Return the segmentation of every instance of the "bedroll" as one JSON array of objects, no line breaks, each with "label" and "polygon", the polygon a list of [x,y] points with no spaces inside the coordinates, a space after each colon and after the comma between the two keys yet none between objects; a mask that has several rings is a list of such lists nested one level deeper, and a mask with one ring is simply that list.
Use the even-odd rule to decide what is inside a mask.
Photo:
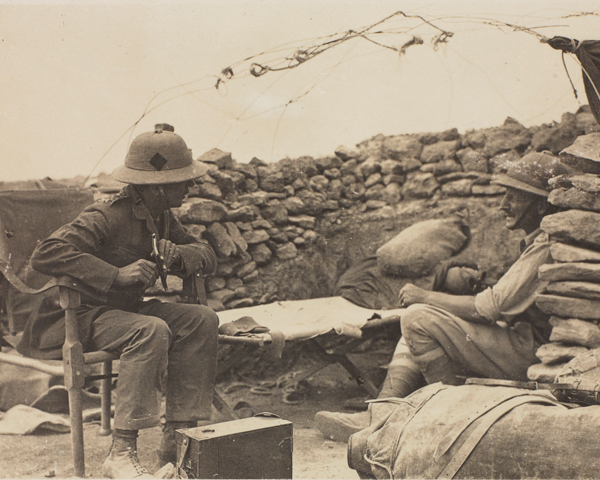
[{"label": "bedroll", "polygon": [[538,478],[568,479],[583,478],[597,478],[600,466],[600,405],[578,407],[561,403],[549,392],[508,387],[475,385],[449,386],[437,383],[425,387],[403,399],[385,399],[371,405],[372,422],[370,427],[351,436],[348,445],[348,460],[350,467],[356,470],[361,478]]}]

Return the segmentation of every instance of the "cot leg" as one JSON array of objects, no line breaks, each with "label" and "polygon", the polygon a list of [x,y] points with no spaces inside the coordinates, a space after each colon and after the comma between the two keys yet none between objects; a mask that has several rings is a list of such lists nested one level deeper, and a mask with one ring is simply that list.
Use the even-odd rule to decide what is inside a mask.
[{"label": "cot leg", "polygon": [[101,381],[101,422],[99,435],[103,436],[107,436],[111,434],[111,405],[112,401],[111,397],[112,379],[112,361],[107,361],[103,363],[102,370],[103,379]]}]

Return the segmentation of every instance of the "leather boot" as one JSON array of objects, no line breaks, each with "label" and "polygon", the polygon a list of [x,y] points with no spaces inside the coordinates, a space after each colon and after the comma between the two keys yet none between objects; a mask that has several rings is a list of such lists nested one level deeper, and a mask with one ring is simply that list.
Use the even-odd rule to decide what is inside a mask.
[{"label": "leather boot", "polygon": [[371,415],[369,411],[348,414],[348,413],[322,411],[315,414],[315,422],[317,427],[325,437],[334,441],[339,442],[347,443],[350,436],[355,433],[365,428],[369,427],[370,423]]},{"label": "leather boot", "polygon": [[176,465],[176,455],[177,451],[176,440],[176,430],[183,429],[193,428],[197,426],[197,421],[166,421],[163,427],[163,434],[159,448],[156,452],[159,466],[169,463]]},{"label": "leather boot", "polygon": [[137,431],[133,430],[120,430],[113,433],[113,440],[109,454],[102,467],[101,473],[105,478],[114,479],[144,479],[155,478],[143,467],[142,467],[137,456],[137,447],[136,443],[137,435]]}]

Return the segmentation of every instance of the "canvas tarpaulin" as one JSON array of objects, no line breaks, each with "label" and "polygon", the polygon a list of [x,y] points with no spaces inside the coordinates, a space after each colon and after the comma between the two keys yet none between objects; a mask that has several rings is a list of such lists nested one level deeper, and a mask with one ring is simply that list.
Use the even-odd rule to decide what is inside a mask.
[{"label": "canvas tarpaulin", "polygon": [[600,40],[588,40],[580,41],[561,36],[557,36],[548,40],[548,44],[552,47],[563,52],[572,53],[576,55],[582,67],[582,73],[585,89],[589,104],[596,121],[600,124]]}]

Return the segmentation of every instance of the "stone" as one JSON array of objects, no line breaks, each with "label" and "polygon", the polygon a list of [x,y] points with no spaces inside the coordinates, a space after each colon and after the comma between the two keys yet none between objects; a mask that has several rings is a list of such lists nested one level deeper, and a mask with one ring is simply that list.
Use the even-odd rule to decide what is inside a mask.
[{"label": "stone", "polygon": [[256,169],[258,167],[267,167],[268,165],[267,163],[262,160],[258,159],[257,157],[253,157],[250,161],[249,164]]},{"label": "stone", "polygon": [[295,258],[297,255],[297,248],[292,242],[287,243],[279,246],[278,245],[275,253],[277,257],[282,260],[287,260]]},{"label": "stone", "polygon": [[558,342],[550,342],[539,347],[535,354],[543,363],[548,364],[565,363],[581,354],[587,353],[589,349],[587,347],[571,345]]},{"label": "stone", "polygon": [[550,248],[551,254],[553,259],[558,262],[595,262],[600,263],[600,252],[561,243],[553,243]]},{"label": "stone", "polygon": [[456,152],[456,156],[461,164],[464,171],[467,172],[473,171],[478,172],[482,172],[487,173],[489,170],[488,158],[484,155],[479,152],[474,150],[470,148],[466,148]]},{"label": "stone", "polygon": [[219,223],[215,222],[208,227],[205,235],[207,240],[218,255],[224,258],[227,258],[236,254],[238,249],[235,243],[228,233],[226,228]]},{"label": "stone", "polygon": [[489,166],[492,173],[496,174],[501,173],[505,173],[515,162],[519,161],[521,157],[517,151],[513,149],[497,154],[489,159]]},{"label": "stone", "polygon": [[[328,187],[328,194],[329,198],[335,200],[339,200],[343,194],[344,186],[340,179],[333,179],[330,183]],[[302,212],[296,212],[299,213],[304,213]]]},{"label": "stone", "polygon": [[388,185],[392,183],[394,183],[400,185],[404,184],[406,180],[406,175],[402,175],[390,174],[389,175],[385,175],[383,178],[383,184],[387,186]]},{"label": "stone", "polygon": [[382,175],[379,173],[374,173],[370,175],[369,175],[364,184],[365,188],[369,188],[377,184],[382,183]]},{"label": "stone", "polygon": [[322,205],[322,210],[325,211],[334,211],[339,209],[339,204],[338,200],[332,199],[325,201]]},{"label": "stone", "polygon": [[248,194],[239,196],[238,199],[240,202],[249,205],[262,206],[266,204],[269,199],[268,193],[259,191]]},{"label": "stone", "polygon": [[241,286],[239,287],[234,289],[235,298],[238,299],[244,298],[248,297],[248,288],[243,286]]},{"label": "stone", "polygon": [[225,218],[228,212],[226,207],[222,204],[213,200],[198,198],[190,198],[180,207],[172,209],[176,217],[183,223],[191,223],[208,224],[221,221]]},{"label": "stone", "polygon": [[549,321],[552,326],[552,331],[550,337],[550,342],[558,342],[568,344],[573,344],[591,348],[595,348],[600,347],[600,327],[594,323],[574,318],[564,318],[552,317]]},{"label": "stone", "polygon": [[[229,277],[226,281],[226,288],[233,290],[237,298],[237,289],[243,287],[243,280],[237,277]],[[225,287],[220,287],[223,288]]]},{"label": "stone", "polygon": [[423,198],[430,198],[440,186],[432,173],[421,173],[419,172],[409,176],[403,186],[402,193],[404,197]]},{"label": "stone", "polygon": [[259,273],[258,269],[244,277],[244,281],[245,283],[249,283],[254,281],[259,277]]},{"label": "stone", "polygon": [[286,224],[288,221],[288,215],[287,210],[284,205],[279,202],[275,203],[277,204],[261,207],[261,214],[264,218],[268,220],[273,224],[277,225]]},{"label": "stone", "polygon": [[327,157],[322,157],[315,159],[318,169],[325,174],[324,172],[337,170],[338,171],[343,162],[339,157],[335,156],[325,156]]},{"label": "stone", "polygon": [[443,141],[449,141],[458,140],[460,139],[460,135],[457,128],[453,128],[446,130],[441,133],[440,138]]},{"label": "stone", "polygon": [[445,194],[449,196],[467,196],[471,195],[471,191],[473,184],[473,179],[462,179],[460,180],[453,181],[443,184],[441,187],[441,191]]},{"label": "stone", "polygon": [[229,193],[236,191],[234,180],[231,175],[219,170],[211,173],[210,175],[215,181],[220,190],[226,195]]},{"label": "stone", "polygon": [[251,178],[247,178],[245,181],[245,191],[250,192],[254,192],[258,191],[259,187],[259,186],[256,180]]},{"label": "stone", "polygon": [[364,185],[359,183],[355,183],[346,187],[344,191],[344,196],[349,199],[355,201],[362,199],[366,193],[366,189]]},{"label": "stone", "polygon": [[242,279],[251,273],[256,270],[257,266],[256,262],[252,261],[250,261],[250,262],[243,265],[236,273],[237,276]]},{"label": "stone", "polygon": [[462,172],[462,165],[458,163],[452,159],[446,159],[435,163],[431,163],[425,164],[420,167],[420,171],[425,172],[433,173],[436,177],[445,175],[450,173],[457,172]]},{"label": "stone", "polygon": [[276,167],[279,172],[281,172],[283,180],[284,185],[289,185],[302,176],[302,174],[299,169],[297,163],[293,160],[289,158],[285,158],[276,163]]},{"label": "stone", "polygon": [[423,147],[420,157],[420,161],[423,163],[434,163],[449,159],[453,159],[455,153],[458,149],[460,145],[460,140],[452,140],[450,141],[442,141],[429,145]]},{"label": "stone", "polygon": [[206,230],[206,226],[197,224],[187,224],[186,227],[187,229],[191,234],[196,236],[200,238],[204,238],[204,233]]},{"label": "stone", "polygon": [[343,186],[349,186],[357,183],[357,178],[353,175],[346,175],[342,177],[341,180]]},{"label": "stone", "polygon": [[242,222],[238,221],[237,223],[236,221],[236,225],[241,232],[251,231],[253,229],[250,223]]},{"label": "stone", "polygon": [[301,178],[297,178],[291,185],[294,189],[296,191],[303,189],[308,188],[308,183],[305,179]]},{"label": "stone", "polygon": [[385,157],[397,160],[402,160],[408,158],[419,158],[423,149],[423,145],[415,136],[409,135],[398,135],[394,136],[388,137],[383,141],[382,152]]},{"label": "stone", "polygon": [[394,205],[398,203],[402,200],[402,192],[401,194],[402,189],[400,185],[396,183],[390,183],[385,186],[382,194],[382,198],[386,203],[390,205]]},{"label": "stone", "polygon": [[284,186],[285,194],[286,198],[295,194],[295,189],[290,185],[286,185]]},{"label": "stone", "polygon": [[228,277],[233,274],[234,268],[239,263],[229,260],[224,262],[223,259],[218,258],[217,269],[215,275],[223,277]]},{"label": "stone", "polygon": [[235,295],[234,292],[228,289],[221,289],[207,294],[208,299],[215,300],[223,304],[225,304],[229,301],[233,299]]},{"label": "stone", "polygon": [[576,188],[585,192],[590,193],[596,194],[600,193],[600,178],[598,175],[588,174],[581,175],[570,175],[568,179],[572,187]]},{"label": "stone", "polygon": [[585,111],[583,112],[577,112],[576,117],[576,126],[579,131],[587,134],[600,131],[600,126],[596,120],[593,114],[589,111]]},{"label": "stone", "polygon": [[315,217],[311,217],[310,215],[301,215],[289,217],[289,222],[301,228],[307,229],[314,230],[316,221]]},{"label": "stone", "polygon": [[505,192],[505,188],[499,185],[480,185],[474,184],[471,188],[471,194],[475,196],[488,196],[503,195]]},{"label": "stone", "polygon": [[306,230],[302,235],[303,238],[309,243],[316,243],[319,237],[319,234],[312,230]]},{"label": "stone", "polygon": [[340,173],[341,171],[342,176],[349,175],[354,175],[354,173],[357,169],[358,165],[358,163],[356,159],[351,159],[343,164],[340,168]]},{"label": "stone", "polygon": [[317,215],[321,213],[323,209],[323,203],[326,199],[324,194],[307,190],[299,191],[297,196],[301,199],[305,206],[304,213],[311,215]]},{"label": "stone", "polygon": [[382,161],[380,165],[382,175],[401,175],[405,173],[405,171],[403,163],[392,159],[388,159]]},{"label": "stone", "polygon": [[600,248],[600,230],[597,225],[600,225],[600,213],[591,212],[579,210],[569,210],[545,216],[541,223],[541,228],[550,235],[552,239],[569,243],[576,243],[585,246],[595,248]]},{"label": "stone", "polygon": [[370,157],[361,164],[358,168],[361,173],[363,178],[367,178],[372,175],[380,171],[381,167],[378,159]]},{"label": "stone", "polygon": [[600,301],[594,300],[576,298],[553,295],[543,294],[536,297],[536,304],[541,311],[549,315],[560,317],[572,317],[584,320],[600,320]]},{"label": "stone", "polygon": [[417,134],[417,137],[420,143],[424,145],[430,145],[436,143],[440,140],[440,138],[439,134],[428,132],[424,133]]},{"label": "stone", "polygon": [[298,247],[300,247],[306,244],[306,240],[302,237],[298,236],[292,240],[294,244]]},{"label": "stone", "polygon": [[262,218],[258,218],[258,219],[250,223],[252,229],[268,229],[266,230],[273,228],[273,225],[267,220]]},{"label": "stone", "polygon": [[254,299],[250,298],[236,298],[236,299],[229,301],[226,305],[228,309],[233,309],[250,307],[255,305]]},{"label": "stone", "polygon": [[255,169],[252,165],[244,163],[237,163],[233,168],[234,171],[241,173],[247,178],[248,178],[256,180],[257,176],[256,170]]},{"label": "stone", "polygon": [[190,188],[189,194],[189,198],[196,197],[200,197],[217,201],[222,200],[223,194],[221,190],[217,185],[213,183],[203,182],[204,183],[199,183]]},{"label": "stone", "polygon": [[267,192],[284,192],[284,178],[282,172],[278,171],[270,173],[263,177],[259,181],[259,185],[261,189]]},{"label": "stone", "polygon": [[213,148],[198,157],[197,160],[203,162],[210,163],[216,165],[220,169],[232,169],[235,165],[235,161],[233,160],[230,152],[224,152],[217,148]]},{"label": "stone", "polygon": [[237,248],[237,253],[245,252],[249,248],[246,242],[242,236],[239,230],[235,224],[231,222],[225,222],[224,225],[229,235],[233,241]]},{"label": "stone", "polygon": [[227,285],[227,281],[223,277],[217,276],[209,276],[205,281],[205,287],[208,292],[224,289]]},{"label": "stone", "polygon": [[340,169],[338,168],[330,168],[332,169],[327,169],[323,171],[323,175],[329,180],[339,179],[342,175]]},{"label": "stone", "polygon": [[554,383],[554,380],[556,377],[562,370],[565,364],[556,364],[550,365],[542,363],[538,363],[530,366],[527,371],[527,378],[531,381],[542,383]]},{"label": "stone", "polygon": [[600,284],[580,281],[566,281],[562,282],[557,282],[549,283],[547,287],[547,292],[551,294],[595,300],[600,300]]},{"label": "stone", "polygon": [[382,200],[383,198],[383,194],[385,187],[380,183],[379,183],[367,189],[365,193],[365,197],[366,201],[371,200]]},{"label": "stone", "polygon": [[507,150],[515,149],[519,151],[524,151],[530,145],[532,134],[528,129],[512,118],[508,117],[502,126],[489,128],[484,130],[486,141],[482,152],[485,156],[490,157]]},{"label": "stone", "polygon": [[586,210],[600,212],[600,196],[596,193],[590,193],[574,188],[564,189],[566,188],[560,188],[551,191],[547,200],[552,204],[564,208],[569,208]]},{"label": "stone", "polygon": [[249,247],[249,251],[252,257],[252,260],[258,265],[264,265],[270,262],[272,258],[272,252],[263,242],[258,244],[252,245]]},{"label": "stone", "polygon": [[270,239],[276,243],[284,243],[288,241],[288,238],[286,234],[282,231],[277,228],[271,228],[266,231],[269,235]]},{"label": "stone", "polygon": [[229,210],[225,219],[232,222],[252,222],[258,215],[260,211],[257,207],[250,205],[246,205],[234,210]]},{"label": "stone", "polygon": [[311,178],[309,182],[309,186],[313,187],[315,190],[320,191],[325,191],[327,186],[328,186],[329,182],[328,178],[323,175],[316,175]]},{"label": "stone", "polygon": [[486,138],[484,132],[481,130],[476,130],[474,131],[470,131],[465,134],[464,139],[465,146],[478,150],[481,149],[485,146]]},{"label": "stone", "polygon": [[577,262],[575,263],[558,263],[541,265],[538,270],[538,275],[541,280],[550,282],[567,281],[577,281],[600,282],[600,264]]},{"label": "stone", "polygon": [[564,121],[557,125],[542,125],[533,135],[531,141],[531,145],[535,151],[549,151],[556,155],[562,150],[572,144],[578,136],[579,132],[576,125],[575,116],[571,114],[573,119]]},{"label": "stone", "polygon": [[313,157],[307,156],[301,156],[296,160],[298,168],[301,173],[309,177],[319,174],[317,163]]},{"label": "stone", "polygon": [[600,132],[595,132],[585,135],[581,135],[575,140],[573,144],[562,150],[559,154],[561,161],[565,164],[585,173],[600,174]]},{"label": "stone", "polygon": [[358,150],[354,148],[350,148],[342,145],[336,148],[334,152],[337,157],[342,161],[345,162],[349,160],[357,158],[359,154]]},{"label": "stone", "polygon": [[252,230],[254,231],[243,232],[242,236],[248,245],[252,245],[264,242],[270,238],[268,233],[264,230]]}]

